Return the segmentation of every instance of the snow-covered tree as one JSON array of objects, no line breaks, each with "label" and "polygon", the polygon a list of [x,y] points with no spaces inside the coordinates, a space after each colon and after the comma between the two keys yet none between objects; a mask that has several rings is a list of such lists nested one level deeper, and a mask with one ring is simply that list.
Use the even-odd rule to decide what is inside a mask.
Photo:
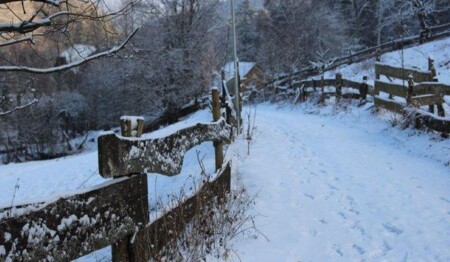
[{"label": "snow-covered tree", "polygon": [[[0,78],[4,79],[6,73],[15,72],[19,74],[27,73],[32,74],[49,74],[66,70],[98,58],[116,53],[124,47],[132,35],[124,36],[122,42],[108,47],[108,43],[104,39],[112,33],[117,35],[117,32],[113,30],[111,20],[128,11],[128,6],[114,12],[107,12],[100,8],[102,1],[50,0],[32,0],[28,1],[14,0],[0,0],[0,74]],[[66,48],[78,41],[89,42],[87,32],[92,32],[96,39],[101,38],[104,42],[103,50],[91,55],[85,56],[75,62],[57,66],[53,65],[60,53],[50,52],[53,43],[66,43]],[[16,100],[9,104],[9,107],[1,106],[0,116],[4,116],[38,102],[34,98],[28,101],[20,101]],[[9,90],[10,94],[17,95],[17,90]],[[88,31],[92,27],[96,32]]]},{"label": "snow-covered tree", "polygon": [[236,27],[238,39],[238,56],[241,61],[255,61],[257,53],[258,45],[258,34],[256,30],[256,18],[255,20],[256,13],[251,4],[250,0],[244,0],[238,8],[236,15],[237,23]]}]

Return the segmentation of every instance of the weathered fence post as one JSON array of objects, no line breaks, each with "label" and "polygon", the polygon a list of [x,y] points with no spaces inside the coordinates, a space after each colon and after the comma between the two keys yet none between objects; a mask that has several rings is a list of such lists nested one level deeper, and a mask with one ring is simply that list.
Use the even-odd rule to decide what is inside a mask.
[{"label": "weathered fence post", "polygon": [[127,137],[140,137],[142,134],[144,126],[144,119],[143,117],[129,116],[122,116],[120,119],[121,128],[121,132],[122,136]]},{"label": "weathered fence post", "polygon": [[412,98],[414,90],[414,82],[413,77],[411,74],[408,79],[408,88],[406,98],[407,106],[413,105],[412,104]]},{"label": "weathered fence post", "polygon": [[[133,235],[130,235],[112,245],[112,262],[123,262],[127,261],[132,262],[142,262],[147,261],[150,257],[149,249],[150,247],[149,237],[146,230],[136,231]],[[142,136],[143,129],[144,125],[144,117],[128,116],[123,116],[120,118],[121,126],[121,132],[122,136],[127,137],[134,137],[138,138]],[[148,215],[149,210],[148,205],[142,208],[146,209],[145,211]],[[141,186],[147,187],[146,184]]]},{"label": "weathered fence post", "polygon": [[359,90],[361,98],[361,102],[362,101],[367,99],[368,87],[369,87],[367,83],[368,78],[367,76],[363,76],[363,81],[360,86]]},{"label": "weathered fence post", "polygon": [[[433,60],[430,56],[428,59],[428,69],[430,72],[430,81],[433,82],[438,82],[437,76],[434,59]],[[445,117],[445,111],[442,104],[436,104],[438,115],[442,117]],[[434,113],[434,105],[429,105],[429,112]],[[439,95],[443,96],[443,94],[441,92]]]},{"label": "weathered fence post", "polygon": [[336,73],[335,90],[336,88],[336,101],[339,102],[341,98],[342,94],[342,88],[343,84],[342,75],[341,73]]},{"label": "weathered fence post", "polygon": [[[217,88],[213,88],[212,91],[212,103],[213,121],[217,121],[221,118],[221,114],[220,109],[221,107],[219,95],[219,91]],[[219,141],[214,141],[213,144],[214,144],[215,152],[216,170],[218,170],[222,167],[224,158],[223,153],[223,143]]]},{"label": "weathered fence post", "polygon": [[232,126],[235,120],[234,119],[232,115],[232,111],[230,107],[227,103],[228,96],[230,95],[229,92],[229,91],[226,85],[225,71],[223,70],[221,71],[222,87],[222,96],[221,98],[222,106],[225,107],[226,111],[226,120],[227,124]]},{"label": "weathered fence post", "polygon": [[[381,60],[381,49],[379,48],[377,48],[375,54],[376,58],[376,62],[380,62]],[[377,79],[379,79],[378,77]]]},{"label": "weathered fence post", "polygon": [[321,92],[320,99],[320,103],[325,103],[325,82],[324,75],[322,74],[320,82]]}]

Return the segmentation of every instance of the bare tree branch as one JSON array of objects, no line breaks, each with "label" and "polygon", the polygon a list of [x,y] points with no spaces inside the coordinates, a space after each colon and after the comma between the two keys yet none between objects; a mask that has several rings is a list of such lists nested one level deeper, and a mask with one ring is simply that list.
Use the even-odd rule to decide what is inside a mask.
[{"label": "bare tree branch", "polygon": [[61,11],[44,18],[37,21],[32,21],[32,19],[15,23],[0,23],[0,33],[17,33],[24,34],[29,33],[43,27],[52,25],[52,19],[53,19],[62,15],[67,15],[70,13],[66,11]]},{"label": "bare tree branch", "polygon": [[24,105],[18,106],[10,110],[3,112],[0,111],[0,117],[2,117],[6,115],[10,114],[16,111],[21,110],[30,106],[38,102],[38,100],[37,99],[33,99],[32,101]]},{"label": "bare tree branch", "polygon": [[136,33],[139,28],[136,28],[121,44],[110,49],[106,51],[89,56],[79,61],[71,63],[56,67],[44,68],[38,68],[22,66],[0,66],[0,72],[25,72],[39,74],[45,74],[64,71],[81,65],[89,61],[102,57],[111,55],[116,53],[125,47],[125,46]]},{"label": "bare tree branch", "polygon": [[[47,4],[54,6],[59,6],[61,2],[58,0],[29,0],[29,2],[35,2]],[[22,2],[25,0],[0,0],[0,4],[6,4],[16,2]]]},{"label": "bare tree branch", "polygon": [[0,43],[0,47],[3,47],[16,44],[18,43],[25,42],[33,43],[34,44],[33,38],[31,37],[25,37],[23,38],[22,38],[14,40],[9,41],[2,43]]}]

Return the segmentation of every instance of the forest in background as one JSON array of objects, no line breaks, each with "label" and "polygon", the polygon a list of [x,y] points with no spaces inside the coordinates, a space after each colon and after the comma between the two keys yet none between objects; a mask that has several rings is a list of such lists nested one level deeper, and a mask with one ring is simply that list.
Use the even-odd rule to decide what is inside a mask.
[{"label": "forest in background", "polygon": [[[79,19],[69,22],[63,21],[44,33],[31,44],[27,42],[8,46],[0,46],[0,66],[15,65],[41,67],[51,67],[70,62],[70,54],[75,52],[75,59],[85,52],[94,53],[103,51],[116,45],[136,28],[141,28],[123,50],[105,58],[95,60],[76,68],[49,74],[35,74],[24,72],[0,71],[0,149],[12,152],[3,156],[4,163],[46,158],[67,154],[78,150],[69,143],[72,138],[83,136],[90,130],[108,129],[117,125],[120,115],[144,115],[148,120],[175,112],[186,103],[204,94],[219,79],[221,66],[232,59],[232,38],[229,2],[216,0],[144,0],[137,2],[123,2],[121,6],[129,8],[114,19]],[[236,10],[239,60],[259,63],[269,79],[282,74],[288,74],[313,63],[318,63],[391,40],[418,34],[423,30],[423,22],[428,26],[450,23],[450,5],[448,0],[299,0],[257,1],[243,0],[238,3]],[[0,1],[0,24],[18,20],[19,14],[33,17],[33,12],[24,13],[25,9],[20,3],[4,4]],[[59,8],[86,10],[93,2],[77,1]],[[94,4],[97,17],[108,11],[107,5]],[[27,4],[27,10],[43,10],[40,3]],[[28,103],[35,99],[36,103],[23,109],[8,113],[12,109]]]}]

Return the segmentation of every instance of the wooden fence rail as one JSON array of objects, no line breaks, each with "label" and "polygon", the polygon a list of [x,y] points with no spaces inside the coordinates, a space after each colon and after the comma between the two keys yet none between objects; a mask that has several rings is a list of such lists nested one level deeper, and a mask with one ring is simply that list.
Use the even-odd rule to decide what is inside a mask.
[{"label": "wooden fence rail", "polygon": [[[357,99],[366,100],[368,94],[372,94],[373,88],[367,84],[367,78],[365,75],[362,82],[357,82],[352,80],[344,79],[341,74],[338,73],[334,79],[307,80],[296,82],[289,86],[288,89],[298,89],[299,99],[301,101],[305,101],[309,94],[316,92],[320,90],[321,94],[325,97],[336,96],[338,101],[341,97],[348,98],[352,98]],[[358,93],[351,92],[349,93],[343,93],[342,88],[348,88],[353,89],[358,91]],[[326,87],[334,87],[334,90],[330,91],[325,90]]]},{"label": "wooden fence rail", "polygon": [[[450,120],[445,119],[445,111],[443,105],[445,103],[444,96],[450,94],[450,86],[441,83],[437,83],[436,72],[433,59],[429,59],[428,63],[429,67],[429,71],[423,71],[405,68],[399,68],[377,63],[375,67],[376,76],[374,102],[376,107],[386,109],[397,113],[411,115],[411,108],[416,108],[414,116],[415,119],[430,128],[440,132],[449,133]],[[428,106],[429,113],[425,113],[419,108],[423,106]],[[381,80],[382,75],[390,81]],[[400,101],[394,97],[402,98],[405,102]],[[382,93],[388,94],[388,97],[382,97]],[[434,115],[436,112],[439,117]],[[403,85],[399,83],[403,81]],[[393,81],[397,79],[396,83]]]},{"label": "wooden fence rail", "polygon": [[[223,164],[223,154],[221,144],[230,142],[231,128],[215,111],[214,118],[215,122],[208,124],[200,124],[180,130],[169,136],[156,139],[147,139],[140,137],[143,127],[143,119],[136,117],[122,117],[122,136],[118,136],[113,133],[107,133],[99,136],[99,168],[101,176],[115,179],[87,191],[61,198],[54,202],[32,204],[0,209],[0,260],[23,261],[66,261],[75,259],[107,246],[112,245],[112,261],[147,261],[183,229],[198,212],[198,203],[211,200],[215,196],[223,198],[230,189],[231,163]],[[149,215],[148,189],[146,172],[156,172],[165,175],[173,175],[180,172],[185,152],[204,141],[213,141],[216,148],[216,165],[217,173],[214,180],[205,182],[194,195],[150,224]],[[214,101],[215,107],[220,106],[220,102]],[[220,97],[216,94],[212,96],[216,100]]]},{"label": "wooden fence rail", "polygon": [[[30,213],[26,213],[35,209],[33,205],[9,208],[0,210],[3,217],[0,221],[0,231],[2,235],[0,239],[0,246],[3,250],[0,254],[0,260],[7,258],[13,261],[37,261],[46,260],[65,261],[77,258],[112,244],[137,231],[148,223],[148,211],[147,178],[145,174],[131,177],[114,180],[91,191],[60,199],[55,202],[47,204],[36,211]],[[19,212],[26,212],[23,216],[11,216]]]}]

